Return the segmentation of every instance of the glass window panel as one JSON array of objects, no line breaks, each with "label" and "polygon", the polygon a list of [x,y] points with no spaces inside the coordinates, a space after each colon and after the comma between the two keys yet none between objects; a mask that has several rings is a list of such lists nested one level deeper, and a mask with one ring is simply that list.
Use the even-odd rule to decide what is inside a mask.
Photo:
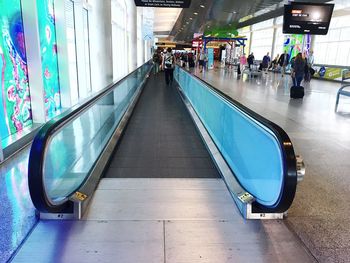
[{"label": "glass window panel", "polygon": [[68,53],[69,75],[70,87],[71,99],[73,103],[77,102],[79,98],[78,85],[77,61],[76,56],[76,43],[74,13],[74,3],[70,0],[65,0],[66,26],[66,33]]},{"label": "glass window panel", "polygon": [[91,77],[90,52],[90,48],[89,29],[89,19],[88,10],[84,9],[83,8],[83,13],[84,25],[83,23],[84,29],[84,43],[85,63],[86,84],[87,90],[89,92],[91,92],[92,88],[91,83]]},{"label": "glass window panel", "polygon": [[350,15],[345,15],[347,16],[333,17],[332,19],[329,31],[326,36],[315,36],[314,50],[315,52],[315,62],[319,64],[339,65],[344,66],[349,65],[349,57],[350,35],[350,26],[348,22],[350,19]]}]

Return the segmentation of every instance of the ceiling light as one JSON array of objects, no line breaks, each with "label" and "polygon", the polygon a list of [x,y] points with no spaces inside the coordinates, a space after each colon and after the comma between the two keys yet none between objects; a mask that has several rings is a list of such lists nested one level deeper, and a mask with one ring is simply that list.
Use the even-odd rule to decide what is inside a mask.
[{"label": "ceiling light", "polygon": [[198,13],[196,12],[192,13],[195,15],[198,15]]},{"label": "ceiling light", "polygon": [[193,20],[193,18],[191,17],[188,19]]},{"label": "ceiling light", "polygon": [[204,5],[200,5],[201,8],[205,8],[205,6]]},{"label": "ceiling light", "polygon": [[189,24],[189,22],[186,22],[186,24]]}]

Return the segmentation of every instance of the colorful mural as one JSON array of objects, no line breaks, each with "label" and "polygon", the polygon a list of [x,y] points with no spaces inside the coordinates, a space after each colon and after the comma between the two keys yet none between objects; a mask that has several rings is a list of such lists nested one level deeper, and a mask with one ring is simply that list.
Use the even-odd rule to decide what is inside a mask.
[{"label": "colorful mural", "polygon": [[3,139],[15,133],[32,124],[30,97],[27,70],[27,65],[21,8],[20,0],[12,0],[10,4],[8,0],[0,0],[0,90],[0,137]]},{"label": "colorful mural", "polygon": [[58,67],[57,52],[56,35],[55,24],[54,5],[53,0],[38,0],[37,3],[39,30],[41,52],[42,66],[42,70],[44,86],[44,90],[46,115],[48,119],[52,118],[56,115],[58,110],[61,108],[60,91],[59,82]]},{"label": "colorful mural", "polygon": [[290,34],[289,34],[285,35],[284,50],[285,51],[289,54],[291,58],[295,57],[298,53],[303,53],[304,51],[308,55],[310,50],[311,44],[311,35]]}]

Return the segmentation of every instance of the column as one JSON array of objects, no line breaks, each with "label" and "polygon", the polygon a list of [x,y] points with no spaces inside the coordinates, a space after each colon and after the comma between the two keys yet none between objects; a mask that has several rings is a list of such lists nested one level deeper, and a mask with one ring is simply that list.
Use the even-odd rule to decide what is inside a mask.
[{"label": "column", "polygon": [[40,42],[38,22],[37,7],[36,0],[27,0],[21,1],[22,9],[23,23],[26,45],[27,64],[28,70],[28,74],[30,89],[31,96],[32,116],[34,123],[44,123],[46,119],[44,97],[44,90],[42,72],[42,66],[40,46]]},{"label": "column", "polygon": [[56,38],[58,54],[58,66],[60,79],[60,83],[61,103],[63,108],[70,108],[72,105],[70,90],[69,72],[68,53],[67,47],[66,28],[65,5],[65,0],[55,0],[54,3],[55,11],[56,33],[57,38]]},{"label": "column", "polygon": [[2,146],[2,139],[0,134],[0,164],[4,159],[4,158]]}]

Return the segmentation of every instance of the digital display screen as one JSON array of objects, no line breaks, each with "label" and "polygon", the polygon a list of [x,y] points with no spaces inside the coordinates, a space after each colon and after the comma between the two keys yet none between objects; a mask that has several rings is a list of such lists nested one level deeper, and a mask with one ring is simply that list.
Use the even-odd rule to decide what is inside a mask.
[{"label": "digital display screen", "polygon": [[284,5],[284,14],[283,33],[298,34],[303,34],[326,35],[328,32],[329,26],[333,11],[334,7],[334,4],[310,4],[294,2],[289,5]]}]

